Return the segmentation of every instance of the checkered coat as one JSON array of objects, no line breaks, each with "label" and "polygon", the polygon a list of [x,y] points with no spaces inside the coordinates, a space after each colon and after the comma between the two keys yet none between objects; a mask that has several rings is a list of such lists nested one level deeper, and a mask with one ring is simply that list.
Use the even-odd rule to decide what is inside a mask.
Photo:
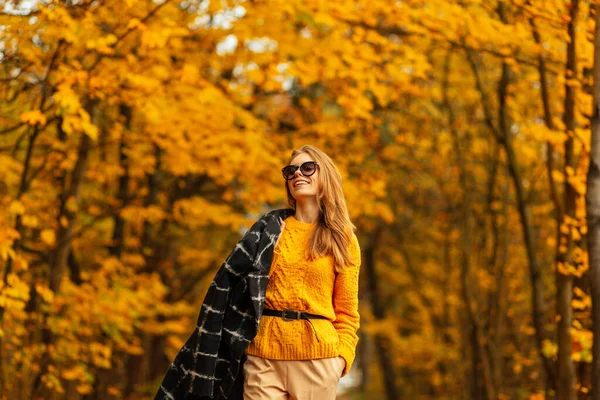
[{"label": "checkered coat", "polygon": [[274,246],[281,233],[280,217],[284,219],[293,214],[294,210],[289,208],[270,211],[259,218],[236,245],[217,272],[209,288],[200,310],[196,328],[175,357],[162,382],[155,399],[165,400],[216,399],[241,400],[243,395],[243,371],[241,367],[245,359],[245,350],[256,334],[264,306],[264,301],[273,254]]}]

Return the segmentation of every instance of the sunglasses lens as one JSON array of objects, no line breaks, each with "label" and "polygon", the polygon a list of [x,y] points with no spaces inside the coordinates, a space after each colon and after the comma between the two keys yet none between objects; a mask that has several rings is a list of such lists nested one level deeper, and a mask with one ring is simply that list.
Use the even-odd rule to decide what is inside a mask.
[{"label": "sunglasses lens", "polygon": [[288,180],[293,178],[295,173],[296,168],[293,166],[287,166],[282,170],[284,178]]},{"label": "sunglasses lens", "polygon": [[314,163],[310,162],[308,163],[306,163],[302,164],[301,169],[302,174],[306,176],[308,176],[312,175],[315,171],[316,167]]}]

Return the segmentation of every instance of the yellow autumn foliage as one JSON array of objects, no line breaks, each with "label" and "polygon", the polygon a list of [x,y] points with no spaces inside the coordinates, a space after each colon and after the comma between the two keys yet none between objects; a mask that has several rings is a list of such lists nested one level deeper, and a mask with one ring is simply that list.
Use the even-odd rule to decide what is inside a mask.
[{"label": "yellow autumn foliage", "polygon": [[[371,376],[365,386],[349,389],[366,398],[385,398],[385,382],[393,382],[406,398],[460,398],[468,387],[494,398],[542,398],[539,387],[549,387],[543,357],[555,360],[559,344],[536,335],[529,268],[533,258],[539,266],[544,299],[558,291],[554,271],[574,279],[572,361],[583,371],[590,362],[590,295],[580,283],[589,273],[585,200],[591,136],[590,131],[593,5],[581,2],[576,24],[577,71],[565,72],[571,2],[420,1],[274,0],[255,2],[109,0],[101,2],[40,2],[2,10],[0,162],[0,363],[5,374],[0,396],[43,398],[76,396],[150,398],[169,362],[195,326],[199,304],[215,271],[240,235],[265,211],[287,205],[281,171],[292,149],[310,143],[325,150],[339,167],[349,211],[363,250],[360,293],[361,337],[354,366]],[[565,88],[575,89],[574,128],[565,121]],[[552,334],[561,316],[546,306],[541,324]],[[565,190],[574,191],[575,207],[564,213]],[[532,238],[524,237],[523,214],[530,218]],[[544,59],[547,91],[543,91],[539,60]],[[501,374],[484,385],[486,367]],[[564,160],[571,142],[575,158],[569,166]],[[138,377],[129,366],[144,364]],[[580,391],[590,389],[581,373]],[[379,348],[390,357],[384,366]]]}]

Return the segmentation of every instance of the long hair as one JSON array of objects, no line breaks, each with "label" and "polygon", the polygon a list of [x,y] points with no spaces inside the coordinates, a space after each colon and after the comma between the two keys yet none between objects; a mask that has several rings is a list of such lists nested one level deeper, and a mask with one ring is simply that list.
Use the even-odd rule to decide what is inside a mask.
[{"label": "long hair", "polygon": [[[353,233],[358,228],[351,222],[342,188],[342,176],[330,157],[315,146],[305,145],[292,151],[288,164],[300,153],[307,153],[312,157],[313,161],[317,161],[319,170],[317,201],[320,209],[318,221],[310,241],[309,252],[309,260],[330,254],[333,256],[335,272],[338,273],[343,267],[351,262],[349,247]],[[296,211],[296,201],[293,197],[286,180],[285,184],[289,205]]]}]

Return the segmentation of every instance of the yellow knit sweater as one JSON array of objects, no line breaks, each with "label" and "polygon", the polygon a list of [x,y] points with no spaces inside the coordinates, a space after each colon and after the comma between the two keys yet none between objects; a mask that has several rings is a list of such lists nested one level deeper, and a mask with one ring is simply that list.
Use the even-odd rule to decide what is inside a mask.
[{"label": "yellow knit sweater", "polygon": [[322,257],[312,262],[308,261],[309,238],[316,225],[299,221],[293,215],[285,219],[286,225],[274,252],[265,299],[265,308],[280,310],[287,308],[325,316],[328,319],[311,319],[313,327],[305,319],[286,321],[279,317],[261,316],[257,334],[246,350],[246,354],[255,355],[266,358],[284,360],[300,360],[342,356],[346,362],[346,366],[341,376],[345,376],[350,369],[355,358],[355,349],[358,342],[357,331],[359,327],[358,297],[359,271],[361,262],[360,249],[357,237],[353,233],[350,250],[353,262],[343,268],[339,274],[335,274],[332,255]]}]

